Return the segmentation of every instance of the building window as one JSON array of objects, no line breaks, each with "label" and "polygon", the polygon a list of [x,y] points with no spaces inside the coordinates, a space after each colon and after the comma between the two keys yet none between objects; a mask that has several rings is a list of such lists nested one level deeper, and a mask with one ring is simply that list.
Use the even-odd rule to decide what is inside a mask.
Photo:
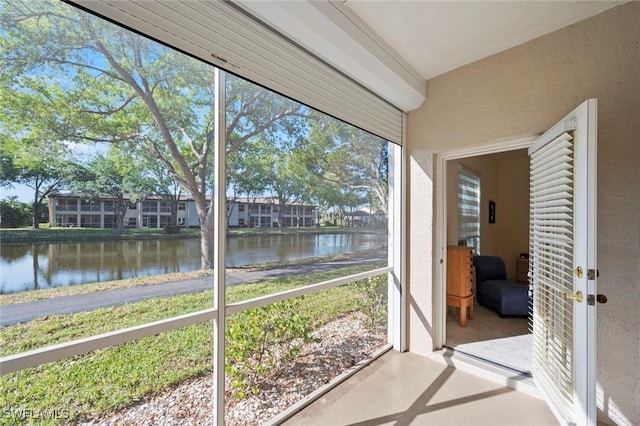
[{"label": "building window", "polygon": [[480,254],[480,178],[476,173],[468,169],[461,167],[458,172],[458,245],[473,247],[475,254]]},{"label": "building window", "polygon": [[186,210],[186,203],[184,202],[179,202],[178,205],[178,210],[182,211]]},{"label": "building window", "polygon": [[142,211],[145,212],[158,212],[158,202],[154,200],[150,201],[143,201],[142,204]]},{"label": "building window", "polygon": [[158,217],[154,215],[149,215],[151,216],[146,216],[142,218],[146,219],[146,223],[148,228],[158,228]]},{"label": "building window", "polygon": [[83,200],[81,200],[80,207],[81,211],[91,211],[98,212],[101,210],[101,206],[99,201]]},{"label": "building window", "polygon": [[114,215],[105,215],[104,218],[104,228],[115,228],[116,226],[116,216]]},{"label": "building window", "polygon": [[58,211],[77,211],[78,207],[77,199],[61,198],[56,201]]},{"label": "building window", "polygon": [[83,215],[82,214],[81,219],[80,227],[87,228],[99,228],[101,227],[100,218],[101,220],[100,215]]}]

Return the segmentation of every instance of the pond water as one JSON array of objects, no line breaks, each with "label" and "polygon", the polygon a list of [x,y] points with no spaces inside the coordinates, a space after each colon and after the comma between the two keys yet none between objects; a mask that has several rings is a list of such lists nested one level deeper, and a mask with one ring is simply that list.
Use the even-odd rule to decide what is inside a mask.
[{"label": "pond water", "polygon": [[[193,271],[200,269],[200,239],[185,239],[181,240],[162,240],[99,242],[0,245],[0,295],[39,289],[106,281],[168,273]],[[386,246],[388,236],[375,234],[295,234],[293,235],[235,237],[227,241],[227,267],[234,267],[276,262],[282,262],[354,252]]]}]

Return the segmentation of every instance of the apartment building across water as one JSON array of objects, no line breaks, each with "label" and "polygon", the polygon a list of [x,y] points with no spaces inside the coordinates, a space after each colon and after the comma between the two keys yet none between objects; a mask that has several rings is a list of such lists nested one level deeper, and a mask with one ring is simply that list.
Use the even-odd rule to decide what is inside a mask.
[{"label": "apartment building across water", "polygon": [[[229,226],[234,227],[250,226],[255,227],[313,227],[318,223],[318,211],[316,206],[302,203],[288,203],[281,207],[277,199],[261,198],[254,199],[241,198],[228,201],[227,207]],[[91,197],[85,194],[69,193],[67,194],[53,194],[48,197],[49,219],[50,227],[116,228],[115,200],[110,196]],[[143,199],[130,202],[124,217],[124,226],[130,228],[161,228],[171,224],[171,202],[158,196],[148,196]],[[187,227],[199,227],[199,220],[194,200],[183,196],[178,202],[177,211],[177,225]],[[280,208],[284,209],[280,215]]]}]

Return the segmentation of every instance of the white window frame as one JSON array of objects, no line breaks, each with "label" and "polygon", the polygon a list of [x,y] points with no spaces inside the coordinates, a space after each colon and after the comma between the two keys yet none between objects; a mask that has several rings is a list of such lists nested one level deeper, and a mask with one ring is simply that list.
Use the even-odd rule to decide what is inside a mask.
[{"label": "white window frame", "polygon": [[[475,254],[480,254],[480,239],[481,201],[481,179],[480,174],[466,167],[461,165],[458,170],[457,177],[458,178],[457,189],[458,223],[458,235],[457,239],[458,245],[463,245],[473,247]],[[467,190],[463,194],[463,189],[468,190],[477,197],[472,200],[467,197]],[[471,209],[477,211],[477,215],[463,214],[464,211]],[[475,232],[468,232],[472,224]],[[465,185],[465,181],[472,183]],[[467,199],[467,201],[461,201],[461,199]],[[472,187],[475,186],[477,190]]]}]

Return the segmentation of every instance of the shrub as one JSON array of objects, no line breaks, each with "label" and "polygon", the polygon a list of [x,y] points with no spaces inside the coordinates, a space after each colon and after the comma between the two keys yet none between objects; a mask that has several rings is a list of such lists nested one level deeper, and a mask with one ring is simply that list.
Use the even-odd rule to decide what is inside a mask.
[{"label": "shrub", "polygon": [[355,287],[359,291],[361,298],[361,311],[367,316],[368,322],[367,327],[371,330],[375,330],[384,326],[387,318],[387,276],[386,275],[380,275],[355,283]]},{"label": "shrub", "polygon": [[275,374],[279,367],[297,356],[300,350],[298,343],[300,338],[306,341],[310,340],[310,330],[307,318],[298,314],[300,300],[289,300],[242,312],[236,315],[227,322],[225,368],[226,372],[231,378],[231,387],[235,398],[240,399],[244,397],[247,392],[257,393],[261,381]]},{"label": "shrub", "polygon": [[174,225],[166,225],[164,228],[164,232],[168,234],[177,234],[179,233],[181,229],[180,226]]},{"label": "shrub", "polygon": [[32,222],[33,209],[30,204],[17,201],[14,197],[7,200],[0,200],[0,226],[3,228],[13,228],[29,226]]}]

